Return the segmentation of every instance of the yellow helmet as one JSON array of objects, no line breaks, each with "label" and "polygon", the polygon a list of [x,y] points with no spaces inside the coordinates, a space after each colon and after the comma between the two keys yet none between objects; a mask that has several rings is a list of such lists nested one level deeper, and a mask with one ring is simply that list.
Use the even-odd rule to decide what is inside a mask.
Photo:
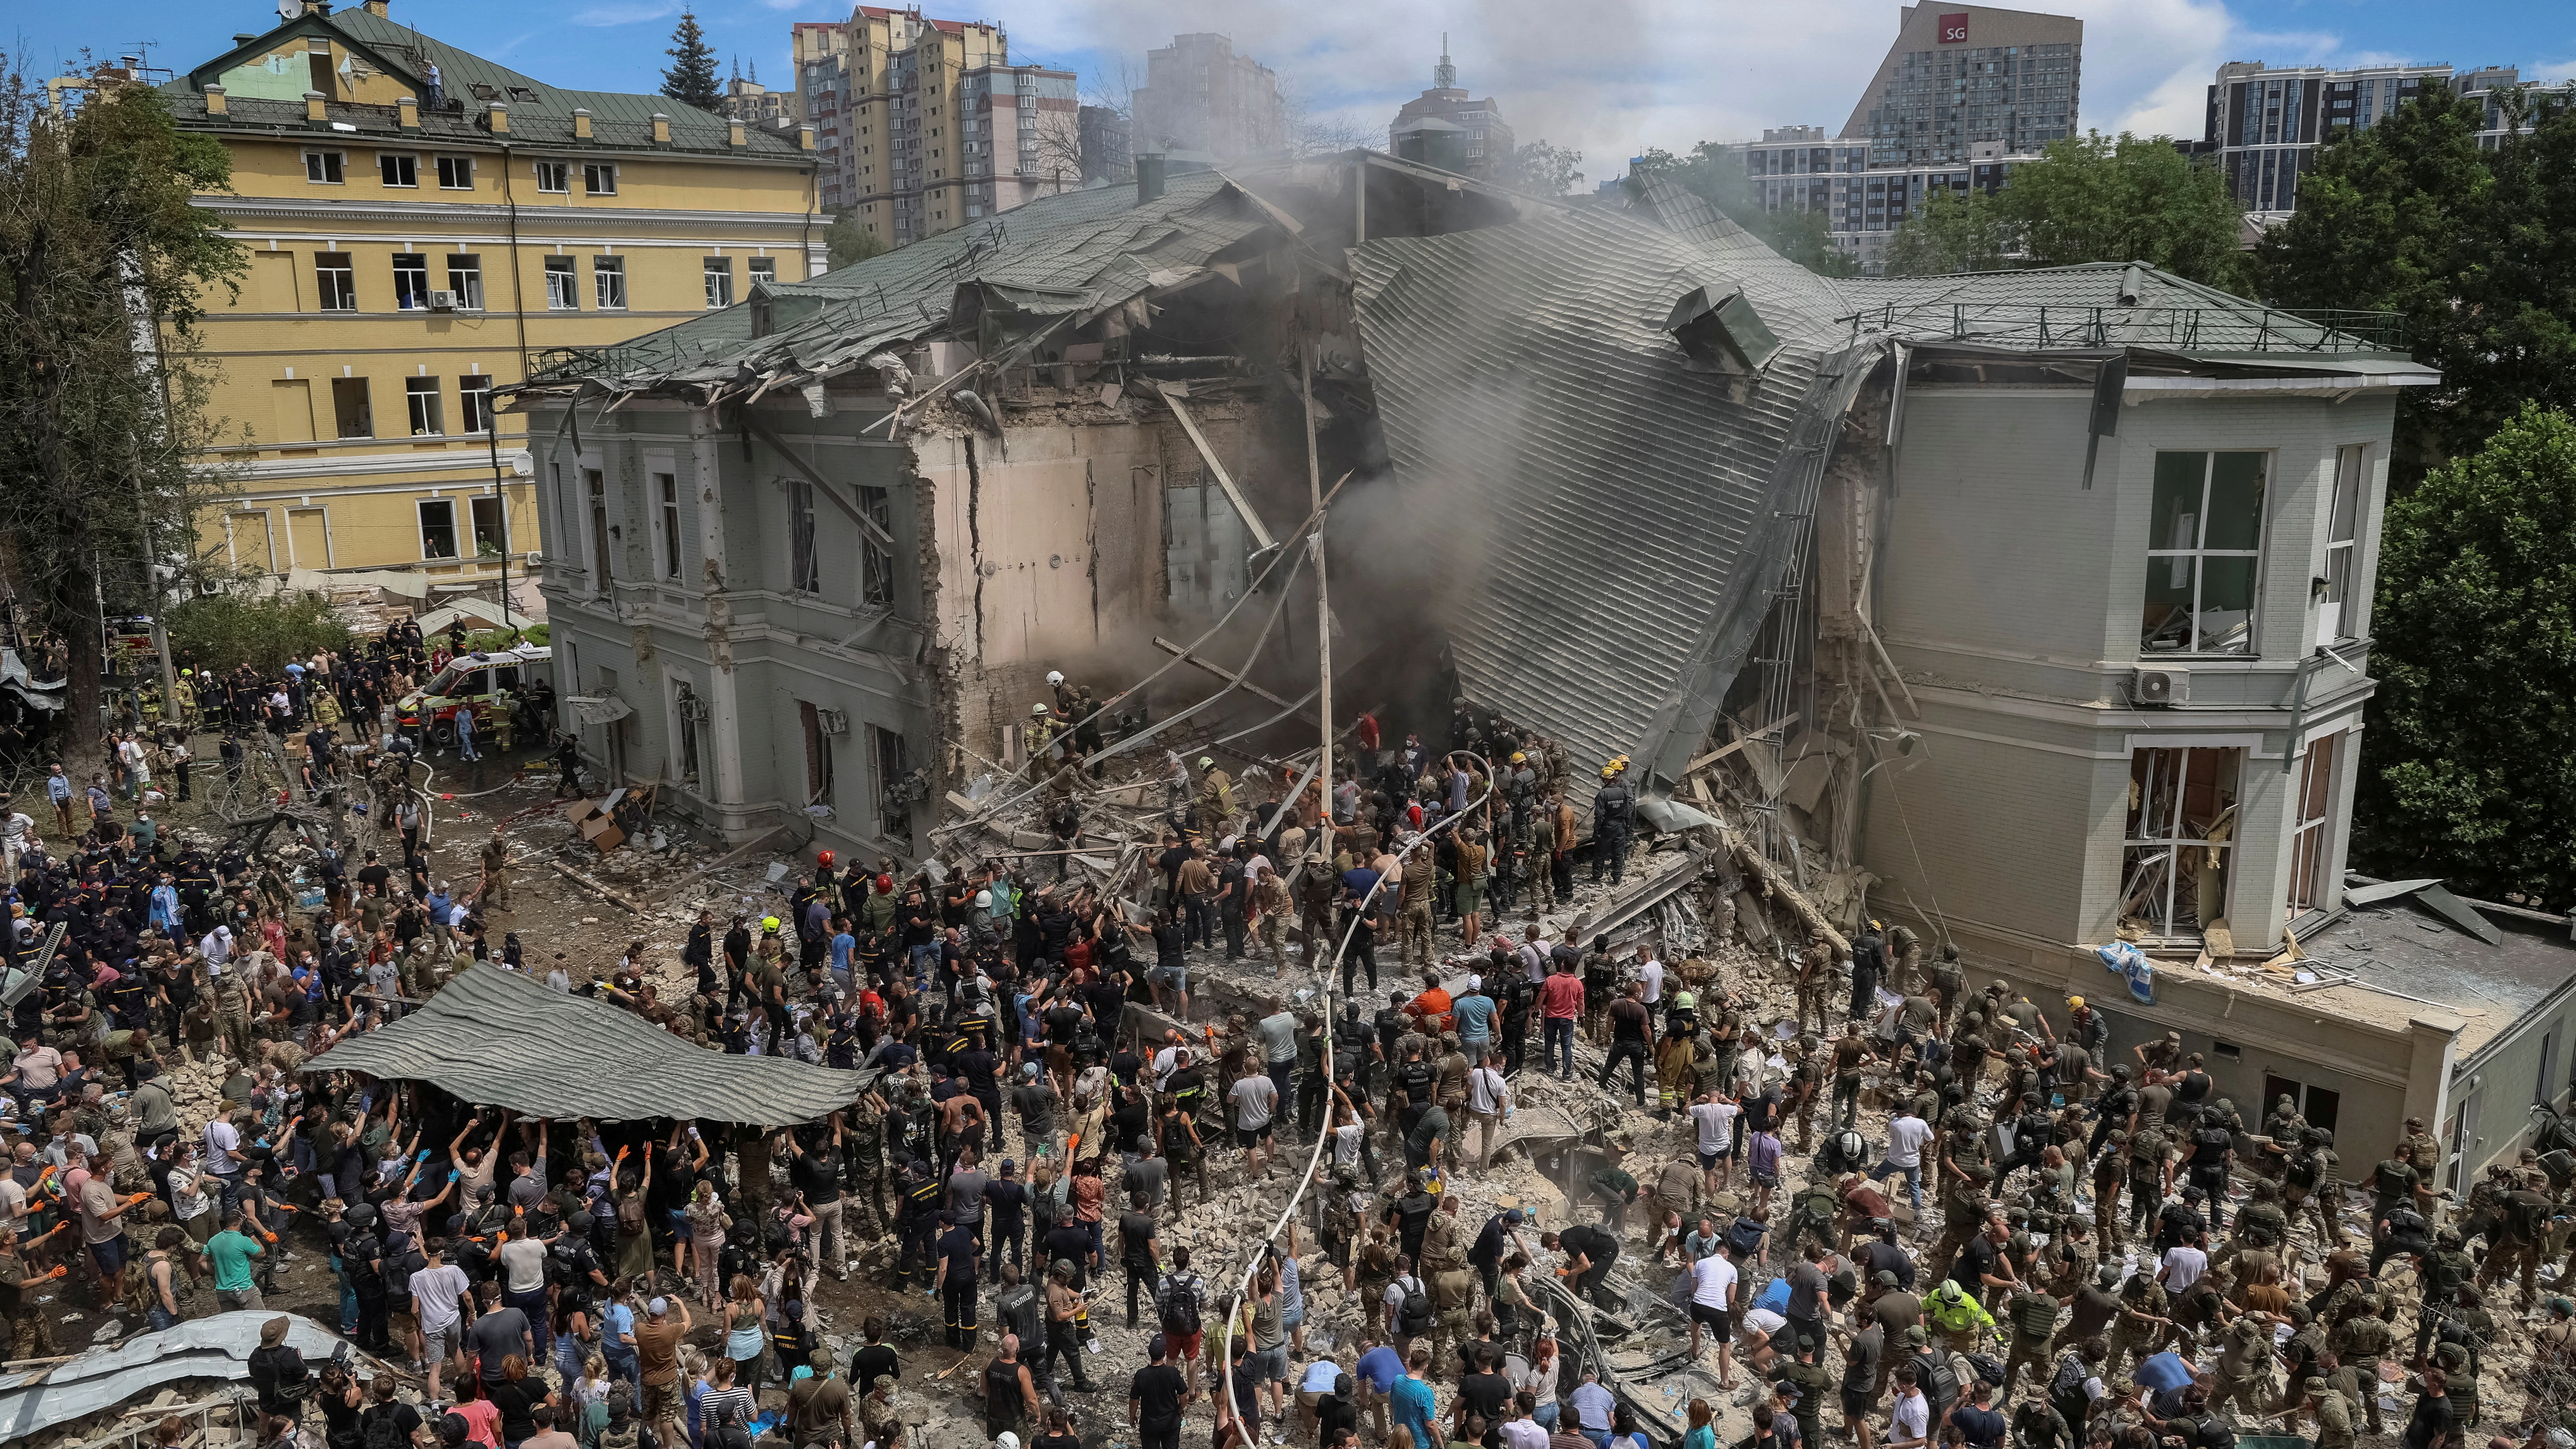
[{"label": "yellow helmet", "polygon": [[1510,757],[1511,763],[1518,764],[1526,762],[1526,752],[1516,751]]},{"label": "yellow helmet", "polygon": [[764,931],[774,933],[781,929],[781,920],[775,916],[764,916],[762,923]]}]

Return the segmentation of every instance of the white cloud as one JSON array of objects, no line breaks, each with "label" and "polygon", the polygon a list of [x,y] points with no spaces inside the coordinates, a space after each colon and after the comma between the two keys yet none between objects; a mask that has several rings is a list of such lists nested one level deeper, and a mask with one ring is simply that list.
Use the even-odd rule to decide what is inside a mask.
[{"label": "white cloud", "polygon": [[571,23],[587,27],[605,28],[622,26],[660,19],[676,14],[682,8],[677,0],[641,0],[641,3],[611,3],[590,6],[569,16]]}]

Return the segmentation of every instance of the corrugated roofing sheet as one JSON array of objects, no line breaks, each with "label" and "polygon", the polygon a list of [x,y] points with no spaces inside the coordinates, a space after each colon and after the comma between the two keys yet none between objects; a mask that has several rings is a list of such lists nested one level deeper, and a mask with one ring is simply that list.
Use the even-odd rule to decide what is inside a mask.
[{"label": "corrugated roofing sheet", "polygon": [[[1811,289],[1772,285],[1779,258],[1723,257],[1652,224],[1617,212],[1572,210],[1440,237],[1375,239],[1358,250],[1356,292],[1371,374],[1393,465],[1406,489],[1477,521],[1478,534],[1447,557],[1450,632],[1463,694],[1565,742],[1584,782],[1599,759],[1653,748],[1667,732],[1691,727],[1675,706],[1709,688],[1708,668],[1733,671],[1724,622],[1768,600],[1762,576],[1792,471],[1781,467],[1826,355],[1843,341]],[[1694,286],[1741,286],[1785,346],[1759,377],[1734,378],[1696,370],[1663,326],[1675,300]],[[1835,385],[1818,399],[1837,418],[1850,393]]]},{"label": "corrugated roofing sheet", "polygon": [[604,1121],[694,1118],[773,1126],[818,1120],[855,1100],[865,1075],[780,1059],[737,1056],[697,1047],[614,1005],[554,991],[526,974],[482,965],[460,975],[419,1009],[375,1031],[344,1041],[304,1064],[304,1072],[353,1071],[384,1079],[427,1081],[472,1104],[500,1106],[541,1118],[588,1117]]}]

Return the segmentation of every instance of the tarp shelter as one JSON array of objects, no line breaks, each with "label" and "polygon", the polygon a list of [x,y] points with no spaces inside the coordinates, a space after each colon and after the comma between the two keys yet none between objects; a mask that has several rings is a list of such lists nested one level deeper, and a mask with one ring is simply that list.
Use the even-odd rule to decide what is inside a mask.
[{"label": "tarp shelter", "polygon": [[773,1058],[732,1055],[697,1047],[612,1004],[555,991],[530,976],[494,964],[471,967],[413,1012],[377,1030],[344,1041],[304,1063],[303,1072],[353,1071],[388,1080],[425,1081],[471,1104],[499,1106],[536,1118],[614,1121],[688,1117],[772,1127],[818,1120],[854,1101],[871,1075]]}]

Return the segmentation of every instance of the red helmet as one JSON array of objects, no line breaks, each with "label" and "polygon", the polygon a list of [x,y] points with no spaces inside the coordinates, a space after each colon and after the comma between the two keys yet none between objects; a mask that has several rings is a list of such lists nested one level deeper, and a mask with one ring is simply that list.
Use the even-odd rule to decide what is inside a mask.
[{"label": "red helmet", "polygon": [[876,879],[875,885],[878,892],[883,893],[890,893],[894,883],[893,877],[889,874],[880,874]]},{"label": "red helmet", "polygon": [[834,852],[825,849],[818,854],[817,861],[818,865],[827,869],[833,866],[836,858]]}]

